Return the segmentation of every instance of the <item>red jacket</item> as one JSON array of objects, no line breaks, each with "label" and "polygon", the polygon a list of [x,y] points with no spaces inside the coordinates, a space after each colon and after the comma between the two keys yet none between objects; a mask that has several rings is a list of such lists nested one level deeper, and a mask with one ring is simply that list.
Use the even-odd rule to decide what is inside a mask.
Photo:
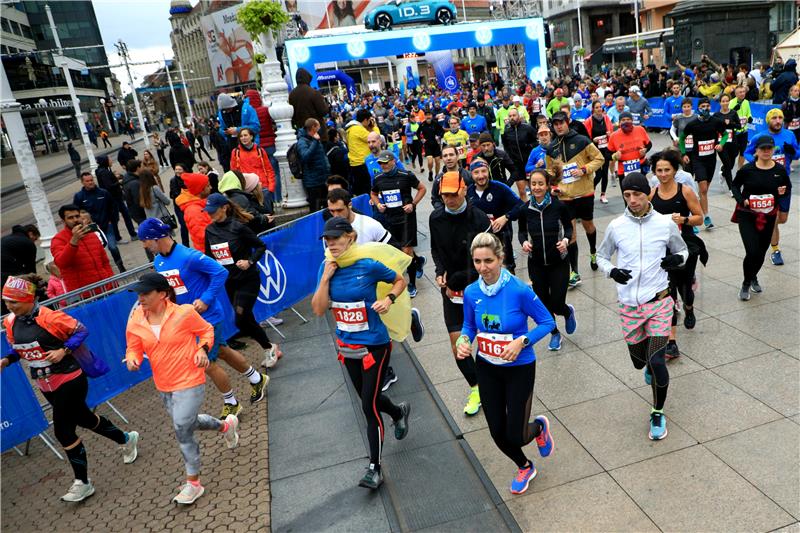
[{"label": "red jacket", "polygon": [[243,173],[253,173],[259,176],[259,180],[262,187],[274,192],[275,190],[275,175],[270,162],[266,153],[263,149],[256,145],[249,150],[245,149],[240,145],[231,152],[230,170],[237,170]]},{"label": "red jacket", "polygon": [[187,190],[184,189],[175,201],[178,206],[183,212],[186,225],[190,235],[193,247],[203,253],[205,253],[205,232],[206,228],[211,222],[209,214],[203,210],[206,205],[206,199],[202,199],[192,194]]},{"label": "red jacket", "polygon": [[83,237],[75,247],[71,245],[72,230],[65,227],[52,238],[51,245],[51,251],[54,261],[61,271],[62,277],[68,291],[71,291],[113,276],[113,272],[106,251],[97,235],[89,234]]},{"label": "red jacket", "polygon": [[[607,144],[608,137],[614,132],[613,124],[608,116],[605,112],[603,116],[606,128],[606,138],[605,140]],[[584,120],[584,124],[591,140],[594,142],[593,134],[592,130],[593,124],[592,125],[593,119],[591,115],[586,119]]]},{"label": "red jacket", "polygon": [[251,106],[255,110],[259,120],[260,125],[259,140],[259,144],[262,148],[273,147],[275,146],[276,133],[274,127],[274,122],[267,107],[263,105],[260,94],[254,88],[246,91],[245,95],[248,99]]}]

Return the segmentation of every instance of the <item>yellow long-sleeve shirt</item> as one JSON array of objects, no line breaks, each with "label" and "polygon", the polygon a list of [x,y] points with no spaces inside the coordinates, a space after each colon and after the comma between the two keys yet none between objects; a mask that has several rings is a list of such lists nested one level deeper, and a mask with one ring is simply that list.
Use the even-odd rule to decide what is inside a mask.
[{"label": "yellow long-sleeve shirt", "polygon": [[370,152],[367,142],[367,138],[370,132],[380,133],[378,127],[374,126],[372,130],[368,130],[360,123],[349,127],[346,132],[346,140],[348,147],[350,167],[363,165]]}]

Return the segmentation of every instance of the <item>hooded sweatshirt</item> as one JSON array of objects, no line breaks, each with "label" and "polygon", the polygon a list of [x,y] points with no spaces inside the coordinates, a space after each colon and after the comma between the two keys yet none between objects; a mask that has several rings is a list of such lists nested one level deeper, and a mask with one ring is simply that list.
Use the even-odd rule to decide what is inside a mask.
[{"label": "hooded sweatshirt", "polygon": [[[309,85],[312,79],[311,75],[305,68],[298,68],[296,75],[296,87],[289,93],[288,101],[293,107],[293,111],[292,124],[296,130],[303,128],[308,118],[314,118],[320,122],[323,126],[326,124],[325,117],[329,112],[329,107],[321,93]],[[327,128],[323,127],[319,132],[321,142],[327,141]]]},{"label": "hooded sweatshirt", "polygon": [[199,196],[208,183],[208,178],[206,175],[194,173],[183,173],[181,177],[186,187],[176,199],[176,203],[183,212],[186,225],[189,231],[193,247],[203,253],[205,250],[205,229],[211,222],[210,216],[204,210],[206,203],[206,199]]},{"label": "hooded sweatshirt", "polygon": [[259,144],[262,148],[273,147],[275,146],[276,133],[274,127],[274,122],[267,107],[263,105],[260,94],[257,90],[252,89],[245,91],[245,96],[250,105],[255,111],[258,117],[260,125],[259,140]]}]

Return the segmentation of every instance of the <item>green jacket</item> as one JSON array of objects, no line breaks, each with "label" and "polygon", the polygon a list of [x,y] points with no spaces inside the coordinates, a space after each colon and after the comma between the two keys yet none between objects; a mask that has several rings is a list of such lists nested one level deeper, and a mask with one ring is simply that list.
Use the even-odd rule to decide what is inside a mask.
[{"label": "green jacket", "polygon": [[502,136],[505,126],[505,121],[508,117],[508,113],[511,106],[507,108],[501,106],[496,112],[496,126]]},{"label": "green jacket", "polygon": [[552,117],[553,114],[559,111],[562,105],[569,105],[569,99],[565,97],[555,98],[551,99],[546,108],[546,112],[548,117]]},{"label": "green jacket", "polygon": [[[731,110],[735,109],[740,119],[740,127],[735,130],[738,134],[747,130],[747,123],[751,121],[752,117],[749,100],[745,99],[740,103],[737,98],[731,98],[729,106]],[[744,120],[742,126],[742,118]]]}]

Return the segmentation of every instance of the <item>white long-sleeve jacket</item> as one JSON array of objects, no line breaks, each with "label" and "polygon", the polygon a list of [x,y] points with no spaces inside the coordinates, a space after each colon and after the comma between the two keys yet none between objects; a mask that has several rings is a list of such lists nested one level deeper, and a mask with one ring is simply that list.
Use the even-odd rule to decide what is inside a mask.
[{"label": "white long-sleeve jacket", "polygon": [[629,270],[632,277],[625,285],[617,284],[619,302],[626,305],[638,306],[648,302],[658,293],[668,287],[668,274],[660,265],[661,261],[668,253],[682,255],[684,263],[688,257],[688,251],[677,226],[670,217],[656,212],[650,207],[649,213],[641,217],[636,217],[626,208],[624,214],[611,222],[606,230],[604,239],[597,251],[597,262],[600,270],[608,277],[615,266],[610,261],[615,252],[617,256],[616,268]]}]

